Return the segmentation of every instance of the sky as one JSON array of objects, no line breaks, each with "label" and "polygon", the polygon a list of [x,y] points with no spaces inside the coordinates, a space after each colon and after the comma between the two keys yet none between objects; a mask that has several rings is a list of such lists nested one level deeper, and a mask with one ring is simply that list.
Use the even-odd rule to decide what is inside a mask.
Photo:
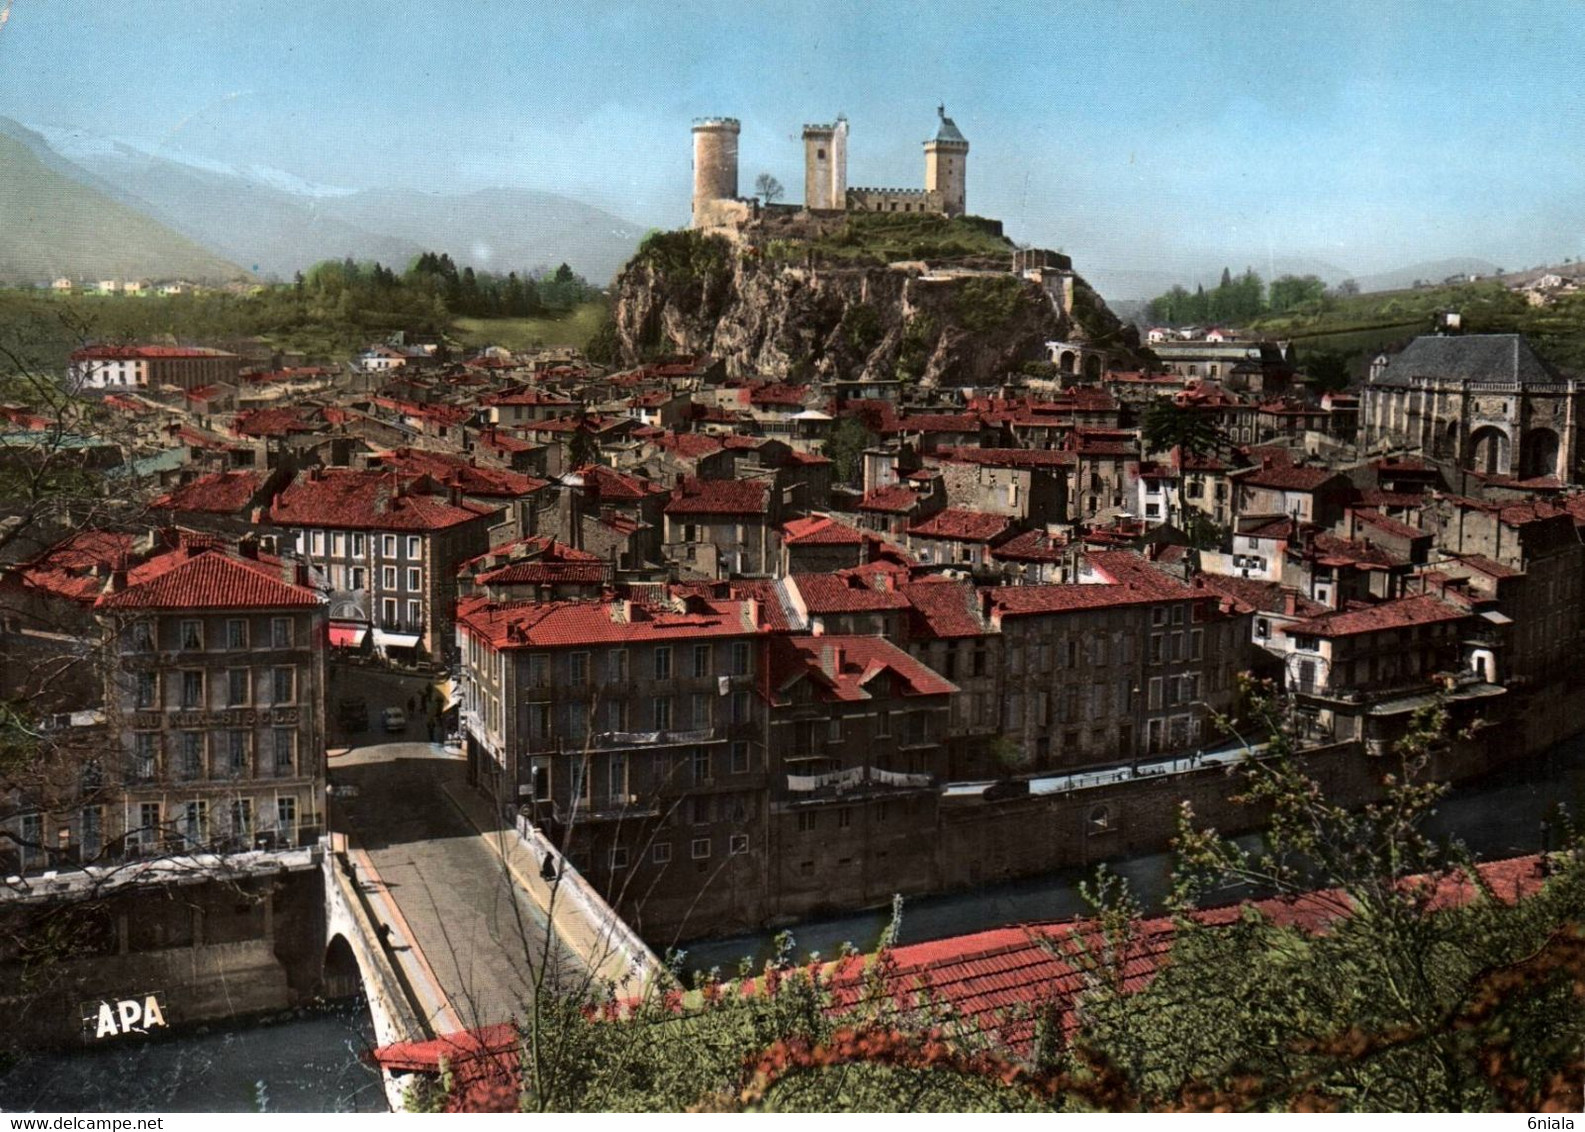
[{"label": "sky", "polygon": [[800,125],[845,114],[850,122],[849,184],[919,187],[938,102],[970,140],[969,211],[1002,219],[1015,240],[1070,252],[1080,271],[1156,274],[1321,263],[1357,275],[1448,257],[1473,256],[1513,269],[1585,254],[1585,84],[1577,78],[1585,43],[1585,2],[1562,0],[1535,3],[1161,2],[904,3],[885,0],[746,2],[519,0],[15,0],[0,32],[0,116],[153,142],[220,161],[278,167],[307,180],[350,188],[392,185],[449,193],[503,184],[566,193],[650,227],[686,224],[690,184],[690,120],[703,115],[741,118],[740,192],[769,171],[802,199]]}]

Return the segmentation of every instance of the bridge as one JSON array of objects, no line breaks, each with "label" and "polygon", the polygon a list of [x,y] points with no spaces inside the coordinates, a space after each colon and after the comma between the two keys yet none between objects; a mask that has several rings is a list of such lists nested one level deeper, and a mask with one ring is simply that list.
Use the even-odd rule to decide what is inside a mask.
[{"label": "bridge", "polygon": [[[529,826],[501,821],[494,807],[466,784],[466,762],[429,743],[400,743],[354,749],[331,759],[331,842],[323,858],[326,923],[324,986],[331,997],[364,991],[381,1046],[511,1022],[541,993],[610,988],[620,995],[638,994],[662,964],[548,842]],[[400,1106],[400,1084],[387,1074],[387,1093],[393,1107]]]}]

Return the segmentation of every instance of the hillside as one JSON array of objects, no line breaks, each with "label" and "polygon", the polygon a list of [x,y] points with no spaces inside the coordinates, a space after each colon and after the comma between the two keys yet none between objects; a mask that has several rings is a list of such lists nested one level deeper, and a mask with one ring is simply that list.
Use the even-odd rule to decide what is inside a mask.
[{"label": "hillside", "polygon": [[[1040,284],[1005,271],[1010,246],[998,236],[959,221],[928,226],[859,223],[850,220],[840,228],[802,241],[777,236],[764,246],[738,247],[722,237],[687,230],[652,234],[617,278],[612,302],[618,353],[628,363],[670,352],[707,352],[721,357],[732,375],[760,375],[794,380],[899,379],[925,386],[993,384],[1024,363],[1043,360],[1047,340],[1102,341],[1122,365],[1137,345],[1137,333],[1119,323],[1094,290],[1075,279],[1073,313],[1063,315]],[[918,261],[930,256],[930,271]]]},{"label": "hillside", "polygon": [[1263,336],[1292,340],[1301,355],[1315,351],[1338,352],[1356,361],[1355,372],[1361,371],[1360,359],[1379,350],[1397,348],[1419,334],[1431,333],[1440,312],[1459,311],[1465,331],[1475,333],[1519,332],[1528,336],[1544,358],[1567,371],[1585,374],[1585,294],[1563,296],[1546,307],[1531,307],[1522,296],[1493,281],[1342,297],[1330,296],[1319,304],[1310,304],[1275,318],[1262,319],[1247,328]]},{"label": "hillside", "polygon": [[197,281],[222,281],[245,277],[244,271],[162,224],[95,189],[79,183],[44,165],[28,146],[13,137],[0,134],[0,201],[5,202],[4,223],[0,225],[0,282],[40,283],[59,276],[92,279],[180,278]]}]

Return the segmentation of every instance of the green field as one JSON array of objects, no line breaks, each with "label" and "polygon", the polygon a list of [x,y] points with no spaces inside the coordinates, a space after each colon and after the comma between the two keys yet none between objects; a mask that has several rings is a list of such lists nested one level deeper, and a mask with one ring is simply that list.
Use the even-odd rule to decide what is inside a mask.
[{"label": "green field", "polygon": [[605,317],[606,305],[603,300],[583,304],[562,315],[554,317],[480,319],[476,318],[459,318],[452,323],[453,335],[466,347],[496,345],[515,350],[557,346],[571,346],[581,350]]}]

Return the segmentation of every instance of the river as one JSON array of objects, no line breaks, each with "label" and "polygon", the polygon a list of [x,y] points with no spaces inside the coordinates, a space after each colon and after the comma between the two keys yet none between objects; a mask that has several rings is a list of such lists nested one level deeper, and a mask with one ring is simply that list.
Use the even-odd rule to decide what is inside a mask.
[{"label": "river", "polygon": [[[0,1077],[0,1109],[58,1111],[383,1111],[385,1103],[379,1077],[362,1056],[372,1042],[372,1028],[362,1004],[349,1004],[267,1020],[188,1031],[164,1040],[28,1057]],[[1581,737],[1454,792],[1443,802],[1431,825],[1437,833],[1460,836],[1479,856],[1495,858],[1538,850],[1542,824],[1562,801],[1577,815],[1585,816],[1585,736]],[[911,899],[905,906],[899,942],[915,943],[1022,921],[1059,919],[1084,913],[1077,886],[1089,873],[1075,869],[963,892]],[[813,951],[832,956],[845,940],[865,950],[874,946],[889,917],[883,909],[806,922],[792,929],[798,958]],[[771,952],[773,932],[687,944],[686,965],[691,969],[718,968],[730,975],[745,957],[757,963]],[[1159,906],[1170,878],[1171,856],[1159,852],[1110,863],[1111,870],[1127,878],[1146,906]]]}]

